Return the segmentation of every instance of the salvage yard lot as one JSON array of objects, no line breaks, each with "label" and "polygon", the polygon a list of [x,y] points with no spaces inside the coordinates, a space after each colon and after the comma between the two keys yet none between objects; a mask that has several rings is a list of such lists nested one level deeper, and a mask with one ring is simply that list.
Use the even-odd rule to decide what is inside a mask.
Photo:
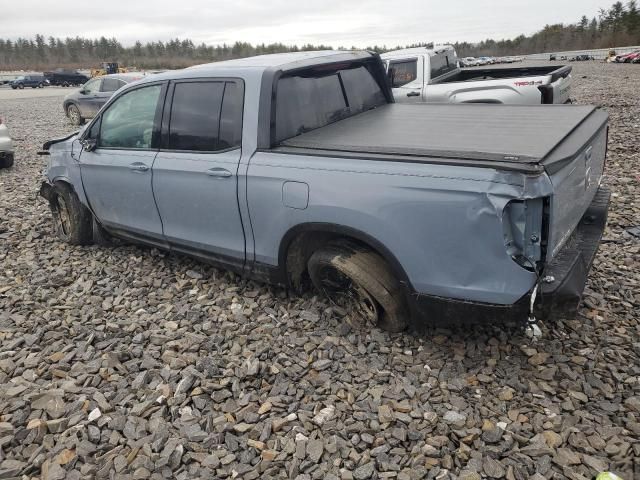
[{"label": "salvage yard lot", "polygon": [[72,131],[61,109],[61,96],[18,98],[15,91],[0,91],[0,116],[6,120],[16,144],[16,167],[0,172],[0,477],[81,478],[227,478],[399,478],[590,478],[599,470],[611,469],[626,479],[640,477],[640,241],[624,231],[640,221],[640,69],[636,65],[574,64],[574,99],[604,106],[611,116],[606,180],[613,192],[608,228],[590,276],[579,318],[543,327],[543,339],[533,344],[519,334],[501,326],[429,331],[426,335],[394,334],[352,326],[313,294],[289,296],[282,290],[255,284],[188,259],[138,247],[72,247],[53,238],[48,207],[36,194],[46,158],[35,155],[45,140]]}]

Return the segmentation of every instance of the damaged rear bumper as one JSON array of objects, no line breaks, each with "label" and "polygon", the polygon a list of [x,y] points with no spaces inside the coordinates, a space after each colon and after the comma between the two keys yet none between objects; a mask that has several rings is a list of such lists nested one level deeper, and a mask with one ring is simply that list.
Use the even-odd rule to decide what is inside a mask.
[{"label": "damaged rear bumper", "polygon": [[[535,306],[535,315],[539,320],[555,320],[574,317],[580,303],[587,278],[606,225],[610,196],[610,191],[601,187],[567,243],[548,265],[544,268]],[[498,322],[511,323],[526,323],[529,313],[530,291],[512,305],[500,305],[430,296],[412,292],[407,295],[412,316],[412,326],[417,330],[424,330],[427,325],[447,326],[453,324]]]},{"label": "damaged rear bumper", "polygon": [[574,316],[581,300],[588,274],[598,249],[606,224],[610,199],[610,191],[601,187],[597,192],[594,199],[564,247],[545,268],[543,272],[543,281],[540,288],[540,299],[537,305],[537,314],[544,320],[554,320]]}]

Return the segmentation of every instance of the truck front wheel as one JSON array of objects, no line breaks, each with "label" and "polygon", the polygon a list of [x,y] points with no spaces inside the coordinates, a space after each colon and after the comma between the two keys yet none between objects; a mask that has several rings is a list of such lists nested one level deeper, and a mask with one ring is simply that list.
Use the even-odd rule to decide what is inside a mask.
[{"label": "truck front wheel", "polygon": [[365,323],[369,323],[389,332],[399,332],[406,328],[409,313],[399,283],[382,257],[370,250],[356,245],[338,244],[318,250],[312,254],[307,265],[310,278],[315,287],[327,297],[334,304]]},{"label": "truck front wheel", "polygon": [[50,208],[52,213],[55,232],[59,239],[73,245],[87,245],[92,243],[92,216],[89,210],[81,203],[76,194],[65,182],[56,182],[49,198]]}]

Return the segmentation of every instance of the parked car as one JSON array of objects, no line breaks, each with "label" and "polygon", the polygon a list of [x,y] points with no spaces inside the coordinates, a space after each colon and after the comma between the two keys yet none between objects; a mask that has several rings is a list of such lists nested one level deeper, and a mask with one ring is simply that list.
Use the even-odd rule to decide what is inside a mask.
[{"label": "parked car", "polygon": [[461,61],[464,67],[468,67],[477,66],[479,65],[479,63],[477,59],[473,57],[466,57],[461,60]]},{"label": "parked car", "polygon": [[86,244],[112,236],[187,254],[251,277],[298,289],[312,284],[346,312],[392,331],[466,318],[475,321],[510,318],[525,320],[535,299],[544,296],[540,312],[547,318],[574,315],[604,228],[609,196],[600,185],[604,168],[608,114],[592,106],[415,105],[395,104],[382,61],[369,51],[288,53],[226,61],[150,76],[120,89],[83,131],[44,143],[48,164],[40,192],[49,202],[59,238],[72,244]]},{"label": "parked car", "polygon": [[43,75],[25,75],[21,76],[10,82],[11,89],[22,89],[26,87],[39,88],[43,88],[48,83]]},{"label": "parked car", "polygon": [[126,74],[118,74],[106,75],[94,78],[85,83],[80,90],[72,92],[65,97],[63,101],[63,108],[66,115],[73,125],[82,125],[86,120],[94,117],[100,109],[118,89],[131,82],[142,78],[141,74],[128,73]]},{"label": "parked car", "polygon": [[435,50],[422,47],[394,51],[383,54],[382,58],[386,63],[396,102],[471,103],[538,104],[543,103],[567,103],[570,99],[572,80],[570,66],[540,66],[505,68],[497,67],[463,70],[457,67],[457,56],[453,46],[444,46]]},{"label": "parked car", "polygon": [[13,144],[7,127],[3,121],[0,117],[0,168],[7,168],[12,166],[14,162],[14,149]]},{"label": "parked car", "polygon": [[552,61],[556,61],[557,57],[556,58],[556,54],[550,54],[549,60]]},{"label": "parked car", "polygon": [[58,69],[50,72],[44,72],[44,75],[51,85],[67,87],[81,85],[88,81],[89,77],[77,71],[71,70]]},{"label": "parked car", "polygon": [[637,59],[640,57],[640,50],[639,50],[627,54],[618,56],[617,62],[620,63],[638,63],[633,61]]}]

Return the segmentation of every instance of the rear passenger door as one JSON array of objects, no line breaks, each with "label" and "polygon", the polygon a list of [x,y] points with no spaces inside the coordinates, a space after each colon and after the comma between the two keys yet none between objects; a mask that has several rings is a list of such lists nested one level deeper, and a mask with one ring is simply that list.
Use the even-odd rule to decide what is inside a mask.
[{"label": "rear passenger door", "polygon": [[171,82],[165,106],[162,127],[162,148],[156,157],[153,169],[153,190],[162,221],[164,234],[172,249],[198,256],[232,267],[242,267],[245,257],[245,238],[238,205],[237,186],[237,174],[241,151],[242,113],[244,92],[243,83],[239,80],[184,80]]},{"label": "rear passenger door", "polygon": [[390,80],[395,101],[399,103],[410,103],[423,101],[423,89],[424,77],[423,73],[424,67],[423,63],[424,61],[421,56],[416,58],[401,59],[389,60],[387,72]]}]

